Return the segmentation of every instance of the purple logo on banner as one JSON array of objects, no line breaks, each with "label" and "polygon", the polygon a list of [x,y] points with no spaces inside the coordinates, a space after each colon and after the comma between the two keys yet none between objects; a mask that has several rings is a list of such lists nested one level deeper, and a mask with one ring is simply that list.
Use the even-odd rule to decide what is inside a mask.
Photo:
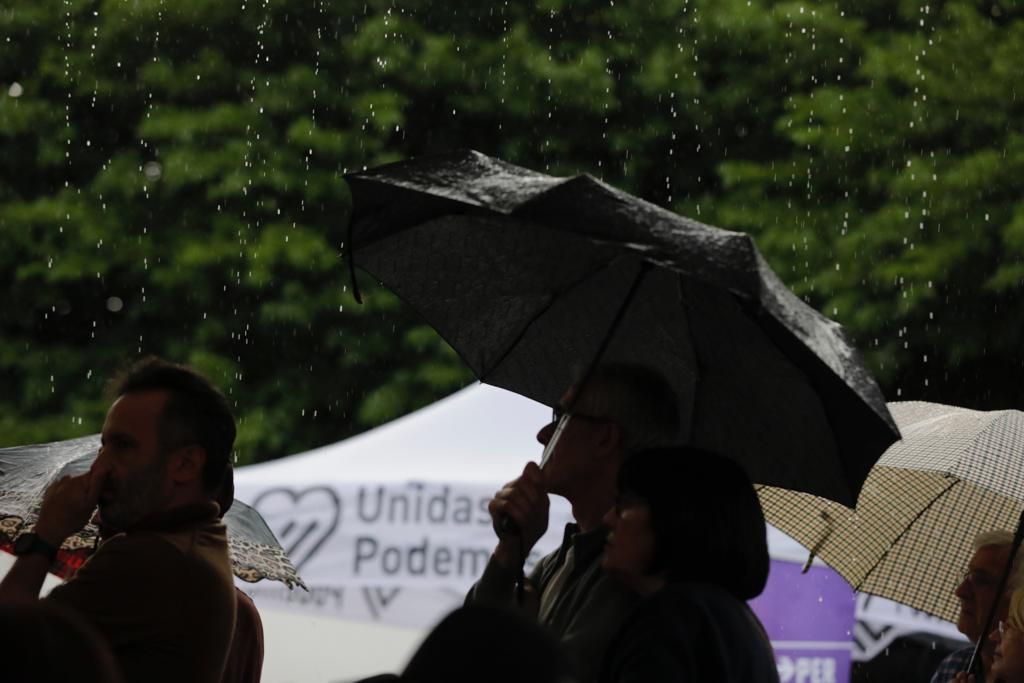
[{"label": "purple logo on banner", "polygon": [[763,594],[749,603],[765,627],[774,648],[781,683],[850,683],[852,632],[855,621],[855,596],[851,587],[834,571],[826,567],[812,566],[806,574],[802,574],[800,564],[772,559],[768,584]]}]

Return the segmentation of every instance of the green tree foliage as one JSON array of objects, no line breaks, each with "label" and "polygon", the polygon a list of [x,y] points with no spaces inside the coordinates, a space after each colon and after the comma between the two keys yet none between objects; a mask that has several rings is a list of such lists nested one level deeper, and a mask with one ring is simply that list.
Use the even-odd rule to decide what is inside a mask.
[{"label": "green tree foliage", "polygon": [[4,12],[3,79],[8,91],[0,106],[4,156],[0,227],[6,239],[0,269],[10,277],[0,356],[5,388],[0,405],[0,438],[7,444],[96,432],[105,409],[101,385],[125,361],[148,352],[186,361],[206,371],[231,395],[240,419],[239,453],[243,461],[284,455],[342,437],[420,405],[469,380],[456,358],[387,292],[370,288],[362,307],[347,292],[348,276],[340,256],[350,202],[342,177],[347,165],[381,161],[386,145],[361,131],[360,111],[373,112],[375,93],[354,97],[328,74],[346,74],[352,67],[338,44],[341,18],[293,3],[246,9],[215,3],[46,2]]},{"label": "green tree foliage", "polygon": [[1024,108],[1019,92],[1020,57],[1024,55],[1024,12],[1012,2],[849,3],[844,10],[824,5],[809,13],[797,5],[776,8],[813,42],[819,57],[805,68],[805,78],[784,97],[785,110],[771,123],[785,146],[769,160],[731,160],[717,166],[724,185],[719,221],[753,233],[791,286],[824,312],[847,325],[869,357],[890,399],[924,399],[987,408],[1020,407],[1024,311],[1021,227],[1024,214],[1020,180],[1024,154],[1019,122]]},{"label": "green tree foliage", "polygon": [[196,364],[230,392],[241,420],[240,460],[273,458],[352,434],[450,392],[470,379],[454,354],[391,295],[362,276],[365,304],[354,303],[343,253],[350,202],[342,175],[360,168],[450,147],[469,147],[556,175],[586,172],[699,220],[752,233],[782,278],[813,305],[845,324],[875,369],[889,398],[920,398],[985,407],[1019,405],[1024,208],[1019,190],[1024,154],[1018,74],[1024,50],[1024,11],[1006,2],[677,0],[477,4],[267,0],[253,2],[17,0],[0,10],[0,265],[8,297],[0,317],[0,446],[96,432],[105,408],[101,385],[121,364],[152,352]]}]

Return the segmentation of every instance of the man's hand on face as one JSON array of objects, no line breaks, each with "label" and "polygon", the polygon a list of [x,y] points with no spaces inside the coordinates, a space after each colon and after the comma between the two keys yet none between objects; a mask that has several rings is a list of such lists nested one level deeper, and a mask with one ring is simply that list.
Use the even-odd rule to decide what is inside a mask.
[{"label": "man's hand on face", "polygon": [[[489,503],[488,508],[499,542],[495,552],[495,559],[506,568],[519,568],[531,549],[547,530],[550,502],[544,484],[544,477],[538,465],[530,461],[525,467],[522,475],[504,486]],[[507,518],[515,525],[517,531],[509,532],[502,522]]]},{"label": "man's hand on face", "polygon": [[45,493],[40,512],[35,528],[35,533],[46,542],[58,547],[69,536],[80,530],[88,523],[96,508],[101,489],[107,472],[94,468],[88,472],[80,475],[66,476],[51,485]]}]

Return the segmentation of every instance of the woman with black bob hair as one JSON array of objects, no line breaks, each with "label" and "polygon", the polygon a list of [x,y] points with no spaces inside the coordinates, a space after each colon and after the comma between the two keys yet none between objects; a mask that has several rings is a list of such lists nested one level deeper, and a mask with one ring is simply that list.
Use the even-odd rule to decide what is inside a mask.
[{"label": "woman with black bob hair", "polygon": [[603,565],[606,573],[644,598],[617,634],[604,658],[601,683],[663,682],[777,683],[778,676],[771,646],[763,627],[745,602],[763,592],[770,566],[764,517],[755,490],[743,469],[735,461],[691,447],[645,449],[627,457],[618,474],[619,501],[603,520],[610,530]]}]

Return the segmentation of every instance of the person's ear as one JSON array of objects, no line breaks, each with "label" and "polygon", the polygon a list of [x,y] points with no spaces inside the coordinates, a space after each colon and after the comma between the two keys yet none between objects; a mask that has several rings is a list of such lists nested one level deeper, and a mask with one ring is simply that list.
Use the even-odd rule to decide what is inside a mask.
[{"label": "person's ear", "polygon": [[611,506],[602,518],[602,522],[607,529],[612,529],[615,527],[618,520],[618,506]]},{"label": "person's ear", "polygon": [[170,471],[170,476],[175,483],[183,484],[202,479],[203,470],[206,460],[206,453],[204,448],[197,444],[181,447],[173,454]]},{"label": "person's ear", "polygon": [[621,426],[614,422],[609,421],[605,423],[600,431],[598,444],[602,451],[609,454],[619,454],[624,446],[624,434]]}]

